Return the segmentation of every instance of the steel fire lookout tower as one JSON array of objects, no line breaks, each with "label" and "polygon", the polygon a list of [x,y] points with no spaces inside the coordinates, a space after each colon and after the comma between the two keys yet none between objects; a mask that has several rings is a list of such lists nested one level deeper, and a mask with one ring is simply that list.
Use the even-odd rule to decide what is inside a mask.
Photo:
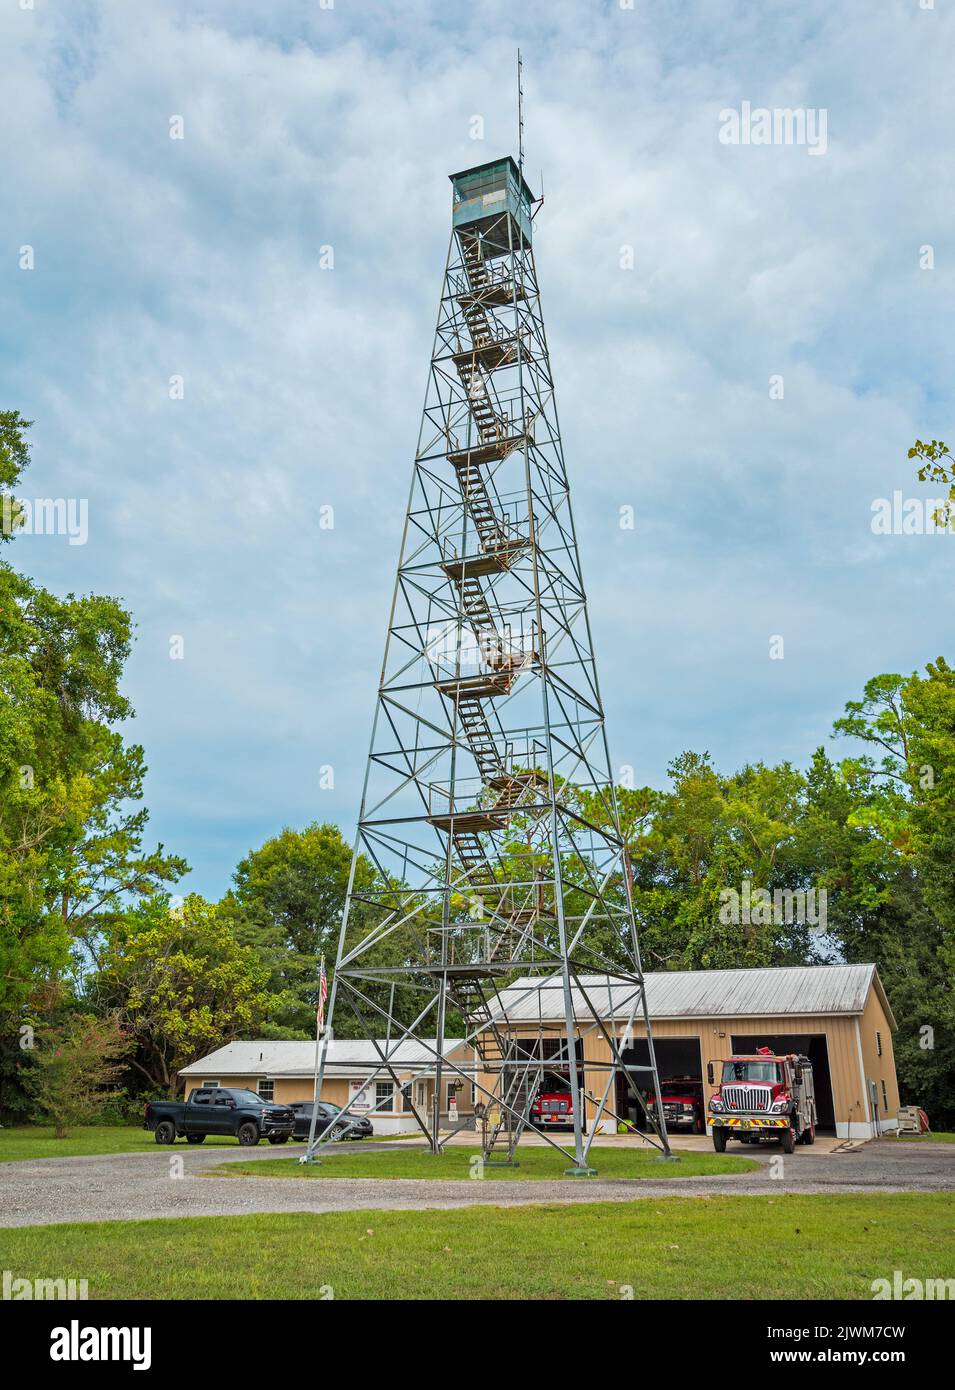
[{"label": "steel fire lookout tower", "polygon": [[[450,1130],[441,1113],[448,1083],[473,1084],[483,1115],[482,1141],[488,1162],[511,1162],[544,1078],[563,1077],[573,1100],[574,1140],[569,1173],[587,1173],[590,1144],[599,1122],[613,1121],[621,1077],[635,1094],[659,1093],[626,859],[620,831],[532,244],[534,216],[541,206],[509,156],[452,175],[452,231],[389,625],[355,849],[330,1001],[332,1023],[349,1020],[349,1032],[379,1039],[377,1074],[399,1086],[396,1053],[413,1039],[431,1060],[435,1097],[424,1111],[409,1088],[404,1102],[436,1153]],[[590,1006],[594,977],[626,987],[630,1023],[640,1013],[647,1028],[649,1066],[635,1066],[614,1026]],[[590,1035],[604,1038],[601,1086],[583,1052]],[[464,1036],[478,1059],[472,1071],[445,1042]],[[649,1138],[668,1154],[665,1125],[655,1112],[648,1117]],[[562,1001],[560,1028],[540,1002]],[[318,1095],[325,1068],[324,1046],[317,1063]]]}]

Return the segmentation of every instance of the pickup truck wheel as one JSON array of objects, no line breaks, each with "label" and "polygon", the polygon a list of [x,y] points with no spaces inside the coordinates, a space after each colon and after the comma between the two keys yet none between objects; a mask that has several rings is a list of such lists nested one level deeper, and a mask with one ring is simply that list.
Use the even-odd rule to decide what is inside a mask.
[{"label": "pickup truck wheel", "polygon": [[781,1144],[783,1152],[787,1154],[794,1154],[795,1144],[795,1132],[791,1124],[783,1132],[781,1136]]},{"label": "pickup truck wheel", "polygon": [[187,1139],[190,1144],[200,1144],[204,1142],[206,1136],[203,1134],[201,1135],[188,1135]]},{"label": "pickup truck wheel", "polygon": [[713,1127],[713,1141],[715,1152],[722,1153],[726,1151],[727,1138],[725,1130],[719,1127]]},{"label": "pickup truck wheel", "polygon": [[283,1144],[287,1142],[289,1137],[288,1135],[274,1135],[269,1137],[269,1142],[274,1145],[277,1144]]},{"label": "pickup truck wheel", "polygon": [[163,1120],[158,1123],[155,1132],[155,1143],[164,1145],[173,1144],[176,1138],[176,1129],[174,1123],[168,1120]]},{"label": "pickup truck wheel", "polygon": [[237,1134],[238,1142],[244,1146],[253,1146],[258,1144],[260,1137],[258,1128],[254,1123],[246,1122],[239,1127]]}]

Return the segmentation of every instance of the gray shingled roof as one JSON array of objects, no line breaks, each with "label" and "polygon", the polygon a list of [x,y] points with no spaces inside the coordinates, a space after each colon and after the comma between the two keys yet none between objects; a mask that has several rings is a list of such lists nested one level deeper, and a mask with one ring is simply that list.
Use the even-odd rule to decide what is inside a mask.
[{"label": "gray shingled roof", "polygon": [[[182,1076],[215,1079],[232,1076],[310,1077],[314,1074],[315,1041],[260,1040],[232,1042],[180,1070]],[[380,1060],[374,1041],[341,1039],[329,1041],[326,1076],[340,1077],[373,1070]],[[407,1040],[390,1045],[389,1056],[397,1070],[425,1069],[433,1065],[433,1054],[416,1041]],[[459,1039],[446,1039],[445,1052],[450,1052],[461,1043]],[[435,1047],[435,1039],[429,1039],[431,1046]]]},{"label": "gray shingled roof", "polygon": [[[876,972],[872,964],[647,973],[645,977],[649,1014],[653,1018],[827,1015],[854,1015],[862,1012]],[[501,1010],[510,1021],[563,1018],[563,1002],[560,978],[555,976],[544,982],[522,977],[496,996]],[[607,976],[581,976],[582,987],[602,1017],[627,1018],[635,987],[624,981],[607,983]],[[590,1013],[581,991],[574,989],[575,1014],[581,1018]]]}]

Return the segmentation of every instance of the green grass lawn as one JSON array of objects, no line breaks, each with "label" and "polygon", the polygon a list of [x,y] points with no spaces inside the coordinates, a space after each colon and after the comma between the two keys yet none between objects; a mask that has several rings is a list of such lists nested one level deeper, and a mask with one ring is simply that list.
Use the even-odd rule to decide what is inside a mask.
[{"label": "green grass lawn", "polygon": [[935,1132],[919,1135],[902,1135],[898,1136],[901,1141],[908,1142],[924,1142],[955,1143],[955,1132]]},{"label": "green grass lawn", "polygon": [[319,1299],[329,1287],[337,1299],[620,1299],[629,1285],[635,1299],[870,1299],[872,1281],[899,1269],[907,1275],[944,1274],[955,1268],[955,1219],[951,1197],[943,1194],[800,1196],[643,1199],[629,1203],[398,1212],[269,1215],[79,1224],[0,1230],[0,1265],[17,1277],[86,1277],[91,1299]]},{"label": "green grass lawn", "polygon": [[[66,1156],[124,1153],[157,1148],[153,1134],[137,1126],[86,1126],[73,1128],[65,1139],[56,1139],[52,1128],[36,1126],[0,1128],[0,1162]],[[236,1140],[227,1136],[206,1138],[204,1147],[220,1145],[236,1149]],[[181,1146],[186,1148],[186,1142],[181,1140]]]},{"label": "green grass lawn", "polygon": [[[295,1158],[228,1163],[212,1169],[212,1175],[233,1177],[466,1179],[472,1177],[471,1162],[481,1159],[479,1148],[448,1148],[437,1157],[421,1147],[381,1152],[325,1152],[318,1164],[303,1165]],[[662,1179],[751,1172],[761,1166],[750,1158],[712,1153],[681,1152],[678,1162],[662,1162],[654,1152],[618,1147],[599,1147],[595,1144],[590,1153],[590,1163],[602,1178],[643,1178]],[[519,1167],[484,1167],[484,1177],[496,1180],[533,1180],[560,1179],[571,1161],[550,1147],[526,1147],[519,1149]]]}]

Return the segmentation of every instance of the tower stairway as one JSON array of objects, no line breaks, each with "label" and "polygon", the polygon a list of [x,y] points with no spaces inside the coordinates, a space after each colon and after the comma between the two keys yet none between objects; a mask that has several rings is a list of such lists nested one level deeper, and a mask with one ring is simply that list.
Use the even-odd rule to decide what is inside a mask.
[{"label": "tower stairway", "polygon": [[509,540],[504,524],[499,517],[490,496],[482,469],[469,455],[453,455],[452,462],[465,504],[470,514],[483,548],[490,550],[497,550],[506,545]]},{"label": "tower stairway", "polygon": [[461,730],[478,767],[482,780],[487,784],[504,771],[497,744],[485,714],[483,703],[479,698],[471,696],[457,700],[457,709]]},{"label": "tower stairway", "polygon": [[480,350],[486,348],[494,339],[491,322],[488,316],[487,309],[482,300],[469,296],[462,296],[460,300],[461,308],[471,341],[474,349]]},{"label": "tower stairway", "polygon": [[484,589],[478,576],[463,574],[454,580],[459,593],[462,614],[479,639],[486,639],[482,648],[491,662],[496,648],[496,643],[490,640],[491,634],[499,642],[499,638],[496,621],[490,609]]},{"label": "tower stairway", "polygon": [[477,237],[464,233],[459,238],[462,261],[469,288],[469,293],[458,295],[458,301],[463,306],[466,301],[472,300],[501,307],[526,299],[526,292],[522,279],[513,275],[506,264],[503,273],[493,274],[483,257],[480,242]]},{"label": "tower stairway", "polygon": [[509,636],[501,632],[482,579],[507,570],[529,542],[512,533],[495,502],[484,470],[524,442],[526,436],[495,410],[486,378],[497,368],[530,356],[515,334],[503,335],[488,306],[509,304],[524,293],[511,281],[495,280],[482,258],[479,239],[466,236],[459,239],[469,290],[458,299],[471,346],[452,356],[478,436],[475,447],[447,454],[481,547],[477,556],[448,559],[441,565],[458,594],[459,612],[475,634],[490,675],[436,682],[436,687],[453,702],[461,735],[471,752],[486,793],[480,804],[431,818],[434,825],[448,832],[465,889],[487,901],[494,920],[470,979],[467,965],[454,966],[454,1001],[471,1030],[480,1029],[482,1056],[500,1072],[503,1104],[487,1143],[485,1158],[500,1153],[509,1163],[527,1122],[529,1107],[543,1080],[543,1067],[531,1065],[525,1052],[520,1066],[506,1067],[523,1051],[513,1038],[502,1036],[485,997],[481,973],[512,964],[543,914],[531,891],[528,901],[512,902],[513,890],[496,878],[482,836],[506,828],[512,817],[537,800],[548,779],[536,769],[516,771],[508,766],[489,722],[484,701],[507,693],[518,673],[535,660],[535,654],[512,649]]},{"label": "tower stairway", "polygon": [[468,398],[470,409],[476,425],[481,445],[493,444],[504,433],[504,423],[501,417],[496,414],[486,389],[483,377],[479,370],[468,373]]},{"label": "tower stairway", "polygon": [[[501,1073],[502,1104],[499,1109],[498,1117],[484,1147],[483,1156],[486,1162],[497,1156],[501,1162],[511,1163],[521,1136],[528,1124],[530,1106],[543,1085],[544,1069],[539,1061],[535,1064],[529,1056],[527,1047],[518,1040],[513,1040],[503,1061]],[[518,1064],[507,1068],[508,1061]]]},{"label": "tower stairway", "polygon": [[473,235],[461,234],[460,241],[462,259],[470,286],[475,292],[479,292],[487,287],[491,278],[488,268],[482,257],[479,237]]}]

